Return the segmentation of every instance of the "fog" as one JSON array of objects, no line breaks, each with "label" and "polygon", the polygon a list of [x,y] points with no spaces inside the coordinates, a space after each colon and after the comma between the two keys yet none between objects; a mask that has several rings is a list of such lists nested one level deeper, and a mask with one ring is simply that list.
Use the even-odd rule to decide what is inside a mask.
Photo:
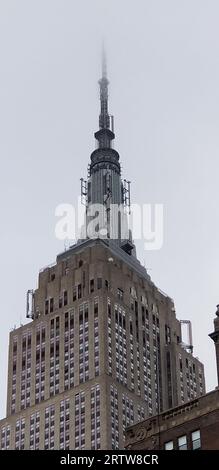
[{"label": "fog", "polygon": [[76,203],[80,189],[80,177],[85,177],[91,151],[95,148],[93,133],[98,129],[99,100],[98,95],[102,38],[107,52],[110,87],[110,111],[115,117],[115,147],[120,153],[124,177],[131,180],[132,203],[164,203],[164,245],[159,251],[145,251],[143,240],[137,240],[137,254],[145,265],[154,282],[174,299],[178,318],[193,320],[194,355],[204,362],[208,391],[216,386],[216,375],[214,346],[208,335],[213,329],[214,312],[219,301],[218,282],[219,222],[218,218],[219,82],[218,25],[219,5],[217,1],[190,0],[182,2],[174,0],[101,1],[45,0],[0,0],[0,133],[1,249],[0,408],[0,416],[5,417],[7,370],[8,338],[10,329],[25,322],[26,290],[36,288],[39,269],[55,260],[58,253],[64,249],[64,243],[55,238],[55,208],[59,203]]}]

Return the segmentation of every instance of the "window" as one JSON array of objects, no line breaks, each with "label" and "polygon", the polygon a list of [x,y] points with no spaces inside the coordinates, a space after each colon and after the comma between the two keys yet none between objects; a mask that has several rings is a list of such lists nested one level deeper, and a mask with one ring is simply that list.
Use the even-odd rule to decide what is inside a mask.
[{"label": "window", "polygon": [[68,292],[66,291],[64,291],[63,296],[64,305],[65,307],[68,303]]},{"label": "window", "polygon": [[101,289],[102,287],[102,278],[97,278],[97,289]]},{"label": "window", "polygon": [[198,430],[193,432],[192,433],[192,449],[195,450],[200,449],[201,447],[200,430]]},{"label": "window", "polygon": [[94,279],[91,279],[90,282],[90,293],[94,292]]},{"label": "window", "polygon": [[165,336],[166,344],[170,344],[171,342],[171,331],[169,326],[165,325]]},{"label": "window", "polygon": [[82,296],[82,293],[81,284],[79,284],[78,287],[78,298],[79,300]]},{"label": "window", "polygon": [[166,442],[164,446],[165,450],[173,450],[174,446],[173,448],[173,441],[168,441],[170,442]]},{"label": "window", "polygon": [[73,287],[73,301],[76,301],[77,297],[77,291],[76,287],[77,286]]},{"label": "window", "polygon": [[120,300],[124,300],[123,299],[124,294],[122,289],[118,288],[117,291],[117,296]]},{"label": "window", "polygon": [[186,435],[184,436],[182,436],[178,438],[178,449],[181,450],[187,450],[187,439]]},{"label": "window", "polygon": [[49,312],[49,302],[47,299],[45,302],[45,314],[48,314]]},{"label": "window", "polygon": [[52,297],[50,300],[50,313],[53,313],[54,307],[54,300]]}]

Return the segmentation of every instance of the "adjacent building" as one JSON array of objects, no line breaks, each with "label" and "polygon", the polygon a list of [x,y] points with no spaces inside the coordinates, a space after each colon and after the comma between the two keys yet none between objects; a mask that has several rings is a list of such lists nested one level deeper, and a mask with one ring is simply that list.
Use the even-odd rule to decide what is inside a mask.
[{"label": "adjacent building", "polygon": [[[181,322],[177,320],[173,300],[155,286],[147,272],[136,257],[135,247],[130,232],[122,230],[130,203],[129,183],[121,178],[121,169],[118,152],[113,148],[112,142],[115,136],[113,119],[108,113],[108,84],[105,61],[103,61],[103,71],[100,83],[100,97],[101,109],[99,121],[99,129],[95,134],[97,149],[92,152],[87,181],[81,179],[81,191],[86,207],[86,218],[80,241],[58,256],[56,262],[40,271],[37,290],[28,290],[27,317],[31,320],[22,327],[14,329],[10,334],[8,377],[7,416],[0,423],[0,449],[122,449],[124,445],[124,434],[127,427],[170,408],[184,404],[205,394],[205,383],[203,365],[192,353],[192,344],[186,345],[182,342]],[[103,204],[102,221],[106,237],[89,237],[85,230],[93,219],[92,204]],[[120,205],[122,210],[111,218],[111,203]],[[117,237],[111,235],[117,230]]]},{"label": "adjacent building", "polygon": [[[173,408],[128,428],[126,434],[126,448],[134,450],[144,449],[145,450],[153,449],[158,450],[196,450],[200,449],[205,450],[219,450],[219,386],[214,390],[201,397],[194,399],[187,403]],[[218,351],[219,329],[219,306],[217,306],[216,317],[214,321],[215,330],[209,336],[215,341],[218,378],[218,386],[219,384],[219,370]]]}]

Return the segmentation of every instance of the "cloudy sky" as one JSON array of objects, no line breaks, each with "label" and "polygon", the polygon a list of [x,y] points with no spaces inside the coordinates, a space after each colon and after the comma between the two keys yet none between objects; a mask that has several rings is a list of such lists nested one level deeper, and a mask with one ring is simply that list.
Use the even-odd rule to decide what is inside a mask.
[{"label": "cloudy sky", "polygon": [[80,188],[80,177],[85,176],[90,154],[94,147],[93,131],[97,130],[99,109],[97,80],[100,74],[100,54],[103,35],[107,49],[110,86],[110,110],[115,116],[116,147],[120,154],[124,176],[132,181],[132,203],[164,203],[164,243],[161,251],[144,252],[143,241],[137,242],[138,254],[155,283],[175,300],[178,319],[191,319],[193,324],[194,352],[205,364],[207,388],[212,390],[216,385],[214,346],[207,335],[212,331],[214,314],[219,298],[218,286],[219,222],[218,210],[219,94],[219,31],[218,27],[219,5],[218,0],[149,0],[63,0],[0,0],[0,125],[1,257],[0,400],[0,417],[5,415],[8,335],[11,328],[25,322],[25,298],[27,289],[36,288],[39,269],[55,260],[57,253],[63,251],[64,243],[55,239],[55,207],[61,203],[73,203],[77,200]]}]

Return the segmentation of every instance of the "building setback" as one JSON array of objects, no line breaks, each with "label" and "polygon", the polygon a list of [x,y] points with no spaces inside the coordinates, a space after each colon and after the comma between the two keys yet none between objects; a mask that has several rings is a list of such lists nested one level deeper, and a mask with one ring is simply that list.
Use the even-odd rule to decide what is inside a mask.
[{"label": "building setback", "polygon": [[[103,71],[100,86],[101,111],[99,121],[99,129],[95,134],[97,149],[92,153],[87,182],[82,179],[82,192],[86,206],[85,229],[90,221],[89,209],[93,203],[103,203],[106,213],[107,227],[105,239],[89,239],[84,231],[81,240],[68,250],[58,256],[55,264],[42,270],[39,274],[38,288],[34,291],[28,291],[28,314],[32,321],[10,332],[8,379],[7,416],[0,423],[0,449],[123,449],[125,427],[175,406],[180,405],[205,394],[204,366],[192,354],[191,344],[187,347],[182,343],[181,322],[177,320],[173,301],[156,287],[145,269],[136,258],[135,249],[130,233],[124,237],[121,231],[121,219],[126,217],[126,207],[130,202],[129,184],[121,179],[121,171],[118,152],[112,148],[112,141],[115,137],[113,120],[108,113],[108,84],[105,61],[103,61]],[[124,213],[112,222],[110,218],[110,202],[122,205]],[[116,240],[109,237],[112,223],[119,226],[119,233]]]}]

